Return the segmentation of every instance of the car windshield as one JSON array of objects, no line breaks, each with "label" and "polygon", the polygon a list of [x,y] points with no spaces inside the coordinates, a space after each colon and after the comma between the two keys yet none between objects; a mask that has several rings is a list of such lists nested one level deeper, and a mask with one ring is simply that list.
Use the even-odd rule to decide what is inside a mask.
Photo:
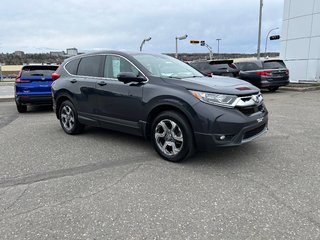
[{"label": "car windshield", "polygon": [[204,77],[203,76],[200,72],[199,72],[187,64],[181,61],[169,56],[163,55],[141,54],[136,54],[132,56],[137,60],[154,76],[160,77],[179,78]]}]

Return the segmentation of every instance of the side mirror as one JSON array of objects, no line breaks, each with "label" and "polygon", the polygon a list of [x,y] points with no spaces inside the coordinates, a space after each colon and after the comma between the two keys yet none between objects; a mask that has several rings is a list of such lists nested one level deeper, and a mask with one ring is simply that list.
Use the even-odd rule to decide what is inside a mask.
[{"label": "side mirror", "polygon": [[127,83],[133,82],[140,83],[144,81],[146,81],[146,79],[131,72],[121,72],[117,75],[117,79],[122,82],[126,84]]}]

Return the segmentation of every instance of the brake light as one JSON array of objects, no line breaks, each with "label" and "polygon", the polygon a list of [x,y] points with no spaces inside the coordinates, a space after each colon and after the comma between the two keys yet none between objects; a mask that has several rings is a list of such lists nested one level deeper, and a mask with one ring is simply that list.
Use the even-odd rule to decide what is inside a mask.
[{"label": "brake light", "polygon": [[52,74],[52,80],[54,81],[58,79],[59,77],[60,79],[60,74],[59,74],[55,72],[53,73]]},{"label": "brake light", "polygon": [[258,71],[255,73],[261,76],[271,76],[272,75],[271,71]]},{"label": "brake light", "polygon": [[287,68],[285,74],[288,75],[289,75],[289,70]]},{"label": "brake light", "polygon": [[211,72],[207,73],[208,78],[209,77],[212,77],[214,74]]},{"label": "brake light", "polygon": [[228,67],[235,69],[236,69],[238,68],[234,65],[236,64],[231,63],[227,65],[230,66]]}]

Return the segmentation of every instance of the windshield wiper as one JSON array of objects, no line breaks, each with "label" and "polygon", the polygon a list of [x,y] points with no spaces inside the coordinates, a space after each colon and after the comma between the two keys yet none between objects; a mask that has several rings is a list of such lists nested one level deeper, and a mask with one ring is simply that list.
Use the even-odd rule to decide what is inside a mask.
[{"label": "windshield wiper", "polygon": [[203,77],[205,76],[198,76],[195,75],[191,76],[187,76],[183,78],[195,78],[200,77],[198,78]]}]

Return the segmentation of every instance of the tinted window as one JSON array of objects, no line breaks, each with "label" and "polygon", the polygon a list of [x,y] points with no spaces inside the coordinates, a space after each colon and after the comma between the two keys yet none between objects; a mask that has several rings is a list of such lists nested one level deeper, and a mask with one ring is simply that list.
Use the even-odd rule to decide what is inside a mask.
[{"label": "tinted window", "polygon": [[210,69],[215,70],[223,70],[228,69],[229,65],[227,64],[212,64],[211,66],[210,64]]},{"label": "tinted window", "polygon": [[117,78],[118,74],[121,72],[131,72],[135,74],[137,76],[139,75],[139,71],[129,62],[125,59],[117,56],[107,56],[105,64],[104,73],[104,77],[111,78]]},{"label": "tinted window", "polygon": [[39,76],[50,76],[51,78],[51,74],[59,67],[57,66],[25,66],[22,68],[22,72],[21,77]]},{"label": "tinted window", "polygon": [[257,64],[253,62],[244,62],[240,64],[239,63],[239,68],[244,71],[248,71],[261,69],[261,67]]},{"label": "tinted window", "polygon": [[93,56],[81,58],[78,69],[77,75],[85,76],[102,77],[101,71],[103,62],[104,60],[104,56],[100,55],[96,56]]},{"label": "tinted window", "polygon": [[267,61],[263,63],[264,70],[265,69],[275,69],[284,68],[286,67],[283,61]]},{"label": "tinted window", "polygon": [[80,59],[80,58],[73,60],[68,63],[65,67],[67,71],[71,74],[76,75],[78,66]]}]

